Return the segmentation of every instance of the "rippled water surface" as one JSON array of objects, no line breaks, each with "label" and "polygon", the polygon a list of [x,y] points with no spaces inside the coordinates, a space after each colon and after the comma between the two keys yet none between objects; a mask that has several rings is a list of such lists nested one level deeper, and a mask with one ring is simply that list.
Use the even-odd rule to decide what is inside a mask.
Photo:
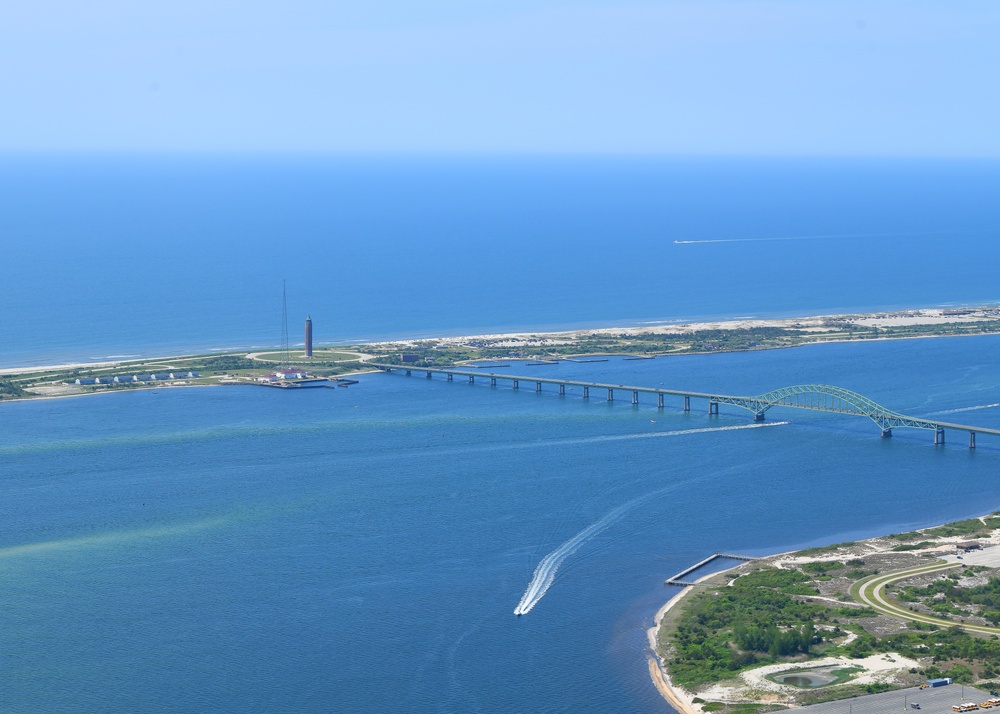
[{"label": "rippled water surface", "polygon": [[[288,392],[250,387],[174,389],[0,404],[0,711],[437,711],[666,712],[647,677],[644,630],[670,592],[662,580],[716,550],[760,554],[928,525],[1000,508],[1000,440],[983,435],[975,452],[965,448],[965,435],[950,432],[946,447],[933,447],[931,432],[901,430],[886,440],[867,419],[775,408],[761,427],[731,407],[712,417],[697,399],[687,415],[670,399],[666,407],[568,395],[379,373],[348,389]],[[609,382],[751,394],[790,384],[824,382],[854,389],[898,411],[1000,428],[1000,337],[979,337],[815,346],[779,351],[514,368]],[[540,567],[547,585],[522,617],[513,614]]]}]

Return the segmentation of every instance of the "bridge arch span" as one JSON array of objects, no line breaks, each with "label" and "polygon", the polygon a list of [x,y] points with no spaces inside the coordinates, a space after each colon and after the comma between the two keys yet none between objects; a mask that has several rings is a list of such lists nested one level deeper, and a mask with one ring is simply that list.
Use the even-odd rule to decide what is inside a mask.
[{"label": "bridge arch span", "polygon": [[741,407],[754,412],[755,420],[761,421],[769,409],[778,406],[851,414],[868,417],[882,429],[884,435],[889,435],[893,427],[907,427],[939,430],[937,423],[910,417],[890,410],[859,393],[837,386],[818,384],[804,384],[784,387],[753,397],[717,397],[716,401]]}]

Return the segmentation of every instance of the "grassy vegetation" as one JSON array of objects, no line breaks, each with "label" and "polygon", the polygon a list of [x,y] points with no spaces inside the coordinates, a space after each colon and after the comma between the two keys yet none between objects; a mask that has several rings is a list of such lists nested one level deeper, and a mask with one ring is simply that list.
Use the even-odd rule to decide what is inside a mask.
[{"label": "grassy vegetation", "polygon": [[919,531],[910,532],[898,534],[891,534],[889,537],[903,542],[915,540],[922,538],[925,535]]},{"label": "grassy vegetation", "polygon": [[808,331],[791,327],[754,326],[747,328],[704,330],[692,332],[662,333],[599,332],[570,338],[560,335],[533,334],[521,344],[511,348],[506,338],[477,338],[460,345],[434,340],[416,341],[403,349],[398,345],[357,347],[382,361],[398,362],[400,350],[419,354],[428,361],[421,360],[417,365],[450,365],[462,360],[520,358],[555,358],[586,354],[629,355],[653,355],[671,353],[696,353],[780,348],[833,339],[869,339],[887,337],[989,333],[1000,331],[1000,320],[959,323],[917,325],[879,329],[874,327],[859,326],[846,319],[826,321],[827,332]]},{"label": "grassy vegetation", "polygon": [[0,399],[11,398],[19,398],[25,396],[25,392],[23,388],[17,384],[7,379],[0,379]]},{"label": "grassy vegetation", "polygon": [[669,639],[674,651],[668,662],[671,675],[677,683],[690,688],[732,677],[738,671],[768,663],[787,660],[809,653],[824,640],[815,627],[817,622],[826,622],[830,617],[828,608],[798,600],[785,591],[800,586],[810,579],[801,571],[764,568],[735,580],[731,586],[696,594],[684,609],[683,617]]},{"label": "grassy vegetation", "polygon": [[962,576],[957,573],[952,573],[945,577],[935,581],[925,587],[909,586],[899,589],[895,594],[897,601],[904,603],[919,602],[929,606],[931,610],[937,613],[968,616],[973,610],[994,626],[1000,625],[1000,578],[990,578],[987,584],[973,587],[962,587],[959,583]]},{"label": "grassy vegetation", "polygon": [[811,557],[814,556],[827,554],[856,545],[856,542],[844,542],[841,543],[806,549],[799,551],[798,555]]},{"label": "grassy vegetation", "polygon": [[923,541],[916,543],[904,543],[892,548],[893,552],[901,552],[918,550],[936,545],[933,541]]},{"label": "grassy vegetation", "polygon": [[923,534],[927,536],[942,537],[962,536],[973,537],[988,535],[994,529],[1000,527],[1000,517],[992,516],[981,520],[976,518],[959,521],[935,528],[924,530]]},{"label": "grassy vegetation", "polygon": [[[307,365],[319,362],[331,362],[354,361],[360,356],[355,352],[347,352],[335,350],[323,349],[314,350],[313,358],[305,358],[303,352],[297,349],[290,350],[289,361],[293,363]],[[281,361],[282,356],[280,351],[255,353],[255,360],[259,361],[276,363]]]},{"label": "grassy vegetation", "polygon": [[[876,636],[855,625],[844,623],[844,619],[873,617],[877,614],[871,608],[847,607],[832,608],[794,598],[785,591],[805,585],[810,578],[800,571],[766,568],[734,580],[733,586],[708,590],[693,597],[676,625],[676,630],[666,638],[673,650],[666,663],[676,683],[691,688],[732,678],[739,671],[781,661],[800,661],[820,656],[843,654],[856,659],[885,651],[916,659],[931,656],[935,664],[926,668],[924,676],[949,676],[958,682],[971,683],[980,677],[995,677],[1000,670],[1000,640],[973,636],[958,626],[946,629],[914,623],[904,632]],[[906,588],[924,597],[945,593],[959,602],[980,603],[1000,621],[1000,578],[992,578],[988,585],[959,589],[951,579],[923,588]],[[851,643],[840,646],[831,641],[851,631],[858,635]],[[836,697],[850,695],[850,690],[840,690]],[[820,629],[818,625],[834,626],[833,630]],[[947,662],[947,668],[936,665]]]},{"label": "grassy vegetation", "polygon": [[[708,588],[691,596],[660,632],[659,650],[675,683],[690,689],[733,679],[741,671],[779,662],[800,663],[805,670],[809,661],[831,654],[857,658],[888,652],[924,662],[923,668],[910,670],[913,677],[947,676],[962,684],[1000,677],[1000,637],[979,635],[963,630],[959,621],[975,614],[1000,627],[1000,577],[991,577],[984,583],[975,576],[993,570],[984,566],[967,566],[929,582],[891,585],[893,595],[904,607],[922,605],[930,611],[957,619],[952,628],[910,621],[886,628],[873,608],[837,603],[835,598],[844,584],[877,573],[865,556],[813,561],[794,567],[760,567],[740,577],[730,574],[731,585]],[[1000,512],[983,519],[970,519],[914,533],[893,535],[900,544],[890,549],[901,554],[937,544],[930,538],[983,536],[1000,527]],[[833,685],[801,691],[796,700],[803,705],[891,689],[892,684],[854,685],[847,683],[855,670],[846,667]],[[856,544],[845,543],[799,551],[796,555],[821,557]],[[825,599],[812,599],[821,584],[830,582]],[[839,599],[852,600],[842,593]],[[799,670],[783,670],[783,675]]]}]

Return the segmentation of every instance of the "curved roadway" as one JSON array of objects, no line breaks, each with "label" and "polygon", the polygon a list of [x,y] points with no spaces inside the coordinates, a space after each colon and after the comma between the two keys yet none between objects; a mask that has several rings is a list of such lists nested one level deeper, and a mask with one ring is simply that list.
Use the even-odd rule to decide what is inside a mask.
[{"label": "curved roadway", "polygon": [[937,561],[930,564],[868,577],[855,583],[850,590],[850,594],[859,602],[894,618],[946,627],[959,626],[968,631],[990,634],[1000,635],[1000,628],[963,623],[931,616],[911,611],[905,607],[890,600],[885,592],[886,585],[918,575],[933,573],[961,567],[962,564],[944,561]]}]

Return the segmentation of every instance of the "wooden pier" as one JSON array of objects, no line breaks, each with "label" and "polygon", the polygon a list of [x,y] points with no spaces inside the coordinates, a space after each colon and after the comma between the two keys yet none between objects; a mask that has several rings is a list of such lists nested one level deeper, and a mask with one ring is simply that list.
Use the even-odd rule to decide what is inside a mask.
[{"label": "wooden pier", "polygon": [[729,553],[717,552],[678,573],[665,581],[665,585],[678,586],[684,587],[698,585],[698,582],[684,580],[684,578],[699,569],[707,565],[717,559],[724,559],[744,561],[754,561],[761,558],[751,556]]}]

